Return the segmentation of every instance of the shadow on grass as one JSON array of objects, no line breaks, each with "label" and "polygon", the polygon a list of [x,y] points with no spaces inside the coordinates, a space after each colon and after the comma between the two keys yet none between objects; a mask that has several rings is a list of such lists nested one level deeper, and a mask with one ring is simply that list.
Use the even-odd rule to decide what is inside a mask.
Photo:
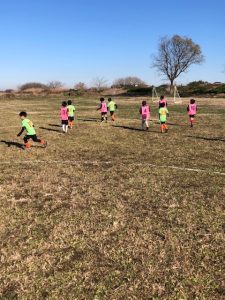
[{"label": "shadow on grass", "polygon": [[139,128],[132,127],[119,125],[113,125],[111,126],[124,129],[136,131],[141,131],[141,132],[145,131],[151,133],[158,133],[159,135],[160,131],[145,130],[143,130]]},{"label": "shadow on grass", "polygon": [[57,127],[61,128],[61,125],[55,124],[48,124],[48,125],[53,127]]},{"label": "shadow on grass", "polygon": [[167,124],[171,126],[180,126],[178,127],[182,126],[187,127],[187,124],[180,124],[172,123],[168,122]]},{"label": "shadow on grass", "polygon": [[9,147],[13,146],[17,148],[24,149],[24,145],[20,143],[16,142],[10,141],[1,140],[0,142],[5,144]]},{"label": "shadow on grass", "polygon": [[77,118],[78,121],[89,122],[100,122],[100,119],[98,118]]},{"label": "shadow on grass", "polygon": [[192,138],[205,140],[210,141],[220,141],[225,142],[225,138],[221,137],[214,137],[216,138],[212,137],[206,137],[192,136],[188,136],[186,137]]},{"label": "shadow on grass", "polygon": [[62,133],[64,133],[60,130],[49,128],[43,127],[39,127],[39,129],[40,129],[53,132]]}]

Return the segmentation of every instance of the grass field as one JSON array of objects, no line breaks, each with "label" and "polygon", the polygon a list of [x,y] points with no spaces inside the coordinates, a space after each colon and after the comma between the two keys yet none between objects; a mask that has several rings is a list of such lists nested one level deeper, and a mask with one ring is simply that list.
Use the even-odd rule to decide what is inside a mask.
[{"label": "grass field", "polygon": [[[99,100],[79,98],[75,101],[77,119],[73,130],[67,135],[61,133],[58,116],[61,99],[30,98],[32,99],[0,100],[0,136],[0,299],[91,299],[96,300],[107,299],[155,299],[225,299],[225,203],[225,99],[197,100],[199,110],[196,125],[192,130],[189,126],[186,110],[187,100],[181,105],[170,104],[169,132],[161,135],[157,117],[157,104],[151,104],[152,118],[149,131],[140,131],[140,123],[138,111],[141,99],[116,99],[119,107],[116,123],[99,124],[99,114],[95,111]],[[38,134],[49,142],[45,150],[35,143],[29,152],[20,148],[23,139],[15,137],[20,129],[20,120],[17,113],[25,109],[36,126]]]}]

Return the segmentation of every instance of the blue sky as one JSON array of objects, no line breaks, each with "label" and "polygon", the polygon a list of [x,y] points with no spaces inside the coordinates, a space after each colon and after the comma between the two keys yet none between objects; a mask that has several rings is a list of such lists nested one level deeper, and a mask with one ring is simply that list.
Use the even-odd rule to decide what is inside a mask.
[{"label": "blue sky", "polygon": [[205,58],[205,63],[200,66],[192,66],[189,72],[179,77],[177,83],[186,83],[194,80],[219,81],[225,82],[225,73],[222,72],[225,64],[225,0],[138,0],[104,0],[40,0],[36,1],[26,0],[2,0],[0,8],[0,35],[1,39],[0,62],[0,89],[14,88],[23,83],[33,81],[46,83],[52,80],[59,80],[69,87],[73,87],[74,83],[81,81],[91,86],[94,77],[103,77],[111,83],[116,78],[126,76],[137,76],[151,84],[165,83],[164,79],[158,75],[156,71],[150,68],[152,54],[156,53],[160,37],[176,34],[192,38],[194,42],[200,45]]}]

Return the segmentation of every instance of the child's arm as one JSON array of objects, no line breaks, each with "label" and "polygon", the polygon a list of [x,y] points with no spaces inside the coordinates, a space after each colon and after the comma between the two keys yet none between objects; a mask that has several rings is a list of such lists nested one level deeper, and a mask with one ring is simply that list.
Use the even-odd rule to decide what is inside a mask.
[{"label": "child's arm", "polygon": [[97,109],[97,111],[101,109],[102,108],[102,104],[101,103]]},{"label": "child's arm", "polygon": [[21,130],[17,135],[18,138],[24,131],[25,129],[25,127],[22,127]]},{"label": "child's arm", "polygon": [[189,112],[189,104],[187,107],[187,112]]},{"label": "child's arm", "polygon": [[115,106],[116,110],[118,107],[116,103]]}]

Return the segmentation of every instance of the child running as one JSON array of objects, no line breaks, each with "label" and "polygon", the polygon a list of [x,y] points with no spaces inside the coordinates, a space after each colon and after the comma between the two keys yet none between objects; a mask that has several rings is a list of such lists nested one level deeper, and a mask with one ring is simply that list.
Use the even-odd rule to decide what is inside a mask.
[{"label": "child running", "polygon": [[165,103],[161,103],[160,105],[159,112],[159,118],[161,126],[160,125],[161,131],[161,133],[168,132],[168,125],[166,124],[167,118],[168,115],[169,117],[169,113]]},{"label": "child running", "polygon": [[67,111],[68,109],[68,125],[71,130],[73,126],[73,125],[75,110],[75,106],[73,105],[71,100],[68,100]]},{"label": "child running", "polygon": [[35,142],[39,143],[44,147],[48,146],[47,145],[47,142],[38,138],[33,124],[27,117],[27,112],[23,111],[19,113],[19,115],[22,121],[22,127],[21,131],[17,134],[18,138],[24,131],[25,129],[26,133],[26,134],[23,139],[25,144],[25,148],[28,149],[31,147],[30,140],[32,140]]},{"label": "child running", "polygon": [[101,114],[101,122],[105,121],[106,123],[107,121],[107,110],[108,112],[107,107],[107,103],[106,103],[104,98],[100,98],[100,102],[101,102],[98,108],[96,109],[99,110],[100,110]]},{"label": "child running", "polygon": [[163,95],[161,97],[160,95],[159,106],[160,109],[160,104],[165,103],[165,107],[169,107],[168,106],[167,100],[166,100],[164,95]]},{"label": "child running", "polygon": [[117,108],[117,104],[110,98],[108,98],[108,101],[107,108],[110,113],[112,122],[113,121],[115,121],[115,111]]},{"label": "child running", "polygon": [[62,127],[63,132],[66,133],[67,133],[68,129],[68,115],[67,102],[65,101],[63,101],[62,104],[60,111],[60,116]]},{"label": "child running", "polygon": [[139,110],[141,116],[142,124],[142,129],[143,131],[145,126],[146,126],[146,130],[150,129],[149,128],[149,126],[148,122],[150,119],[150,109],[149,105],[147,105],[146,101],[142,101],[142,105]]},{"label": "child running", "polygon": [[194,99],[192,99],[191,98],[190,103],[187,107],[187,109],[188,113],[191,126],[192,127],[193,127],[195,116],[197,112],[197,106]]}]

